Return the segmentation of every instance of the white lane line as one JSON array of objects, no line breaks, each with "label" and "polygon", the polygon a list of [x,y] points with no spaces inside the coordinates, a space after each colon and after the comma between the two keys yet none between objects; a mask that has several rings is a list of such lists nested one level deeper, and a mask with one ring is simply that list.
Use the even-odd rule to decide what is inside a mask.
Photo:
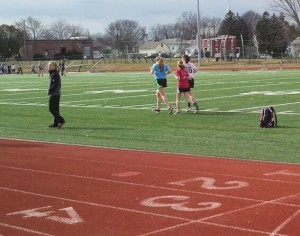
[{"label": "white lane line", "polygon": [[256,202],[260,202],[258,203],[264,202],[263,200],[251,199],[225,195],[217,194],[206,193],[197,191],[191,191],[187,190],[168,187],[164,187],[146,184],[141,184],[129,182],[112,180],[107,179],[99,178],[84,176],[69,174],[57,173],[55,172],[43,171],[28,169],[21,168],[11,167],[0,165],[0,168],[4,168],[16,170],[20,171],[26,171],[38,173],[42,173],[44,174],[61,176],[75,178],[91,180],[96,181],[110,182],[111,183],[122,184],[140,187],[152,188],[156,189],[172,191],[179,192],[194,194],[197,194],[209,196],[217,196],[223,198],[227,198],[241,200]]},{"label": "white lane line", "polygon": [[114,176],[121,177],[125,178],[126,177],[136,176],[142,174],[141,172],[134,172],[128,171],[130,172],[125,172],[114,174],[112,175]]},{"label": "white lane line", "polygon": [[295,218],[299,215],[300,215],[300,210],[298,210],[285,221],[274,230],[270,235],[270,236],[274,236],[278,235],[278,232],[286,226]]},{"label": "white lane line", "polygon": [[[228,174],[223,174],[207,172],[195,171],[181,169],[171,168],[160,167],[156,166],[152,166],[137,164],[130,164],[119,162],[100,161],[98,160],[88,160],[85,158],[75,158],[71,157],[61,156],[47,155],[49,156],[43,156],[43,158],[49,158],[54,159],[52,158],[58,159],[75,161],[84,162],[103,164],[115,165],[132,167],[141,168],[153,169],[158,170],[173,171],[185,173],[194,173],[198,175],[213,175],[229,177],[246,179],[263,181],[270,182],[287,183],[296,184],[300,184],[300,182],[294,181],[283,180],[252,177],[236,175]],[[17,168],[19,167],[14,167],[2,165],[0,165],[0,167],[7,168]],[[27,155],[32,156],[32,153],[21,152],[22,155]],[[20,153],[16,151],[11,151],[10,153],[18,154]],[[193,156],[187,156],[189,155],[182,157],[185,158],[193,158]],[[232,159],[225,158],[225,160],[230,160]],[[297,163],[294,165],[298,167]],[[38,170],[31,170],[34,171],[40,171]],[[285,164],[283,163],[279,163],[283,165]],[[26,168],[23,170],[27,170]],[[120,149],[123,150],[125,149]],[[32,169],[27,169],[30,170]]]},{"label": "white lane line", "polygon": [[[146,236],[150,235],[167,231],[173,230],[180,227],[186,226],[197,223],[208,223],[210,222],[205,222],[208,220],[210,220],[218,217],[222,217],[229,214],[242,212],[243,211],[269,204],[273,204],[277,202],[285,200],[290,198],[294,198],[300,196],[300,193],[292,195],[291,195],[276,199],[269,201],[267,201],[253,205],[238,209],[222,213],[206,217],[198,220],[194,220],[189,222],[183,223],[173,226],[164,228],[160,230],[158,230],[144,234],[138,236]],[[280,234],[276,234],[273,236],[277,236]],[[267,233],[267,235],[270,235],[270,233]],[[227,226],[230,227],[235,227],[233,226]],[[210,224],[214,224],[212,223],[210,223]]]},{"label": "white lane line", "polygon": [[100,207],[127,212],[136,213],[146,215],[172,219],[177,220],[186,221],[188,222],[192,220],[187,218],[171,216],[162,214],[158,214],[150,212],[144,211],[135,210],[127,208],[113,206],[107,205],[81,200],[72,199],[64,197],[61,197],[44,194],[37,193],[21,190],[3,187],[0,187],[0,190],[8,191],[13,192],[29,195],[31,195],[37,197],[41,197],[58,200],[66,201],[75,203],[80,204],[92,206],[96,207]]},{"label": "white lane line", "polygon": [[0,221],[0,226],[3,226],[8,228],[12,228],[17,230],[31,233],[44,236],[55,236],[55,235],[44,233],[37,231],[32,230],[21,227],[16,226],[8,224],[2,223]]}]

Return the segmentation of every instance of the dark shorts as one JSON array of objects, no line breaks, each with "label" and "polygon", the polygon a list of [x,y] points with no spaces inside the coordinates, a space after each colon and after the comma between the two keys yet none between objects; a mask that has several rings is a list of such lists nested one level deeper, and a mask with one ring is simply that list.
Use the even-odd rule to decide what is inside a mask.
[{"label": "dark shorts", "polygon": [[192,79],[188,80],[189,82],[189,84],[190,88],[194,88],[194,78],[190,78]]},{"label": "dark shorts", "polygon": [[157,87],[158,88],[162,88],[167,87],[167,79],[157,79],[156,78],[155,83]]},{"label": "dark shorts", "polygon": [[190,88],[177,88],[177,93],[183,93],[191,91],[190,90]]}]

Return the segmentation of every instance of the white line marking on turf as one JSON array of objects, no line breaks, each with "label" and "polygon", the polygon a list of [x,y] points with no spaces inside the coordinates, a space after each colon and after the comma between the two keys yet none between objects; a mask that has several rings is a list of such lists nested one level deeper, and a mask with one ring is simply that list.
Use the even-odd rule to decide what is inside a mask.
[{"label": "white line marking on turf", "polygon": [[274,236],[278,235],[278,232],[286,226],[295,218],[299,215],[300,215],[300,210],[297,211],[285,221],[274,230],[270,235],[270,236]]},{"label": "white line marking on turf", "polygon": [[44,233],[28,229],[22,227],[14,226],[9,224],[3,223],[0,222],[0,225],[5,227],[12,228],[17,230],[31,233],[39,235],[48,236],[55,236],[55,235]]}]

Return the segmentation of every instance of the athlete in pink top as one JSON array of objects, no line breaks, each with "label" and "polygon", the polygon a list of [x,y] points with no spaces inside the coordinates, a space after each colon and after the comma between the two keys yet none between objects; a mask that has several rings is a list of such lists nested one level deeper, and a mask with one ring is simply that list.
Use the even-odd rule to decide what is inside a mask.
[{"label": "athlete in pink top", "polygon": [[180,107],[181,95],[184,94],[186,101],[191,102],[195,107],[195,113],[198,113],[199,111],[199,107],[197,103],[198,102],[193,102],[193,98],[190,93],[189,77],[189,73],[185,70],[185,66],[183,62],[182,61],[178,61],[177,64],[177,70],[176,70],[174,75],[177,80],[177,84],[176,101],[176,112],[173,114],[178,115],[180,115]]}]

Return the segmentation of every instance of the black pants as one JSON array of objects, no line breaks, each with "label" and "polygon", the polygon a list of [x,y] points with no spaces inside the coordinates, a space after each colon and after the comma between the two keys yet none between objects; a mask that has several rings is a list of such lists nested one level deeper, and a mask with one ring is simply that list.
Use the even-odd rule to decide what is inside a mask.
[{"label": "black pants", "polygon": [[64,123],[65,121],[63,117],[59,114],[60,95],[50,95],[49,98],[49,110],[53,116],[54,118],[54,124]]}]

